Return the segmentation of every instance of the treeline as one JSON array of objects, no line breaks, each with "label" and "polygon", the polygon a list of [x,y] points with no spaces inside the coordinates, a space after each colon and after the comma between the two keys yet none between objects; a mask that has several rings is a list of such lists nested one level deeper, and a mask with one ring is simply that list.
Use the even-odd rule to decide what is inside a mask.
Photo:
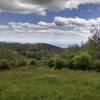
[{"label": "treeline", "polygon": [[24,66],[32,66],[38,64],[36,63],[40,63],[37,65],[41,65],[39,66],[43,65],[44,62],[45,64],[45,61],[55,54],[59,54],[64,50],[60,48],[52,45],[46,44],[26,44],[10,43],[2,43],[4,42],[0,43],[0,70],[5,69],[16,68]]},{"label": "treeline", "polygon": [[4,70],[11,69],[15,68],[24,67],[27,65],[27,66],[31,66],[36,65],[36,60],[34,58],[29,60],[28,58],[27,58],[19,52],[15,50],[15,49],[8,46],[0,45],[0,70]]},{"label": "treeline", "polygon": [[47,59],[55,54],[59,54],[63,52],[63,49],[59,47],[54,46],[49,44],[44,43],[34,44],[26,44],[12,43],[0,43],[0,46],[4,46],[12,48],[16,51],[19,52],[19,53],[27,58],[32,58],[33,60],[33,58],[37,60],[43,60]]},{"label": "treeline", "polygon": [[93,56],[92,56],[87,52],[80,52],[78,53],[73,56],[71,56],[67,58],[60,56],[61,55],[57,56],[57,55],[53,57],[48,60],[48,66],[51,68],[57,69],[61,70],[63,68],[67,68],[77,70],[95,70],[100,71],[100,60],[98,59],[93,60]]},{"label": "treeline", "polygon": [[59,55],[57,55],[48,60],[48,66],[50,67],[54,67],[56,69],[68,68],[78,70],[95,70],[100,71],[100,29],[98,27],[92,26],[92,28],[90,30],[91,34],[92,33],[87,42],[88,43],[83,44],[80,46],[76,45],[72,45],[65,49],[63,53]]},{"label": "treeline", "polygon": [[[90,38],[87,43],[82,45],[83,46],[73,45],[69,46],[69,47],[64,49],[60,49],[60,48],[49,45],[47,46],[47,43],[46,46],[41,44],[41,50],[39,46],[39,50],[34,49],[35,48],[34,46],[30,48],[30,45],[29,48],[27,43],[27,47],[24,43],[23,45],[17,44],[18,45],[12,44],[8,44],[2,43],[4,44],[0,45],[0,69],[18,68],[18,67],[35,65],[39,64],[39,66],[45,65],[44,66],[48,65],[51,68],[57,69],[68,68],[76,70],[95,70],[99,71],[100,69],[100,46],[98,45],[94,45],[90,42]],[[52,53],[51,54],[51,49],[54,52]],[[47,47],[46,48],[43,48],[43,46]],[[40,53],[36,53],[37,51]],[[33,53],[31,52],[34,52],[34,55]],[[42,55],[41,56],[41,57],[38,56]],[[36,52],[34,51],[36,50]],[[38,49],[38,46],[37,47]],[[32,56],[31,54],[32,53]],[[36,57],[37,56],[39,57]]]},{"label": "treeline", "polygon": [[24,66],[25,64],[25,60],[24,56],[20,54],[20,53],[9,47],[5,46],[0,46],[0,69],[7,69],[15,67]]}]

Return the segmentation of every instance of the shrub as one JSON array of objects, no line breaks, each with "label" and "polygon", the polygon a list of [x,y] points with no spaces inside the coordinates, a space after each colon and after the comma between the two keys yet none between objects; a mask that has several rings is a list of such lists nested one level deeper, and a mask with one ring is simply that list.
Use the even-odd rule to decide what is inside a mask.
[{"label": "shrub", "polygon": [[59,69],[59,70],[63,68],[64,66],[65,68],[65,64],[63,59],[59,57],[55,59],[55,61],[54,65],[55,69]]},{"label": "shrub", "polygon": [[62,67],[66,68],[69,68],[69,61],[64,59],[63,62],[64,62],[64,66]]},{"label": "shrub", "polygon": [[50,67],[54,67],[56,69],[54,70],[59,69],[59,70],[66,66],[65,62],[63,58],[61,58],[57,55],[58,56],[55,56],[52,58],[48,60],[48,66]]},{"label": "shrub", "polygon": [[36,61],[33,59],[30,63],[30,65],[36,65]]},{"label": "shrub", "polygon": [[24,58],[19,62],[19,66],[25,66],[26,64],[26,62]]},{"label": "shrub", "polygon": [[68,67],[71,69],[73,69],[74,65],[73,63],[73,59],[69,59],[71,60],[68,60]]},{"label": "shrub", "polygon": [[14,67],[21,67],[26,65],[26,61],[24,57],[19,55],[18,57],[16,54],[15,58],[14,56],[12,62],[11,60],[11,65]]},{"label": "shrub", "polygon": [[4,59],[3,58],[0,62],[0,69],[3,70],[9,69],[10,67],[8,60]]},{"label": "shrub", "polygon": [[87,53],[85,52],[84,52],[80,53],[80,54],[75,56],[71,59],[70,63],[69,63],[71,68],[84,70],[89,69],[91,62],[91,56]]},{"label": "shrub", "polygon": [[54,67],[54,60],[53,59],[49,59],[47,64],[48,64],[49,67]]},{"label": "shrub", "polygon": [[100,60],[96,60],[96,62],[95,60],[93,66],[99,73],[100,71]]},{"label": "shrub", "polygon": [[8,48],[4,49],[6,48],[1,48],[0,51],[0,61],[3,60],[7,60],[8,61],[10,66],[14,68],[15,67],[25,66],[26,62],[24,56],[23,56],[18,52],[12,49]]}]

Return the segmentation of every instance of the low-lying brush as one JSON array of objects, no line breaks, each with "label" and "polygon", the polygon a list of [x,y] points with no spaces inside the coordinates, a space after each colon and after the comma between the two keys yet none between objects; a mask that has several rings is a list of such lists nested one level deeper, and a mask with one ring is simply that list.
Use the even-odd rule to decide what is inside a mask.
[{"label": "low-lying brush", "polygon": [[55,70],[58,69],[60,70],[61,69],[64,67],[65,67],[65,63],[64,59],[58,56],[54,56],[54,57],[48,60],[48,66],[52,68],[52,66]]},{"label": "low-lying brush", "polygon": [[96,62],[95,60],[93,65],[94,69],[96,69],[99,73],[100,71],[100,60],[96,60]]},{"label": "low-lying brush", "polygon": [[9,60],[3,59],[0,61],[0,70],[5,70],[10,68],[10,65],[8,61]]},{"label": "low-lying brush", "polygon": [[91,64],[91,58],[89,54],[85,52],[83,52],[79,54],[74,56],[71,60],[70,62],[69,60],[69,67],[72,69],[77,69],[84,70],[89,69],[89,68]]}]

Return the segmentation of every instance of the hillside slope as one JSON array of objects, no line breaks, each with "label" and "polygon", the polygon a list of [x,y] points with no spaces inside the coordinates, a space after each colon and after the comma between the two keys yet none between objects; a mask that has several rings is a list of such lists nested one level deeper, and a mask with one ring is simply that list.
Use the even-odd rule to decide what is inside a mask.
[{"label": "hillside slope", "polygon": [[25,56],[31,58],[41,59],[45,59],[55,54],[58,54],[63,52],[63,49],[59,47],[54,46],[49,44],[42,43],[36,44],[26,44],[12,43],[0,43],[1,48],[3,46],[11,48],[15,50]]}]

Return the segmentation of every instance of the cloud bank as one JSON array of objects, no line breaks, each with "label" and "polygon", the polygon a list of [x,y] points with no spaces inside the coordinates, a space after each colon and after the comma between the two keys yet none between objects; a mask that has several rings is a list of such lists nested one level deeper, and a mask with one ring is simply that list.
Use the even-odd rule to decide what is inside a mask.
[{"label": "cloud bank", "polygon": [[89,28],[90,28],[92,24],[100,24],[100,18],[86,20],[86,19],[75,17],[77,18],[70,18],[58,16],[59,17],[55,17],[53,21],[50,23],[41,21],[36,24],[25,23],[17,22],[10,22],[6,25],[0,25],[0,41],[12,42],[29,43],[48,43],[63,47],[65,47],[69,45],[67,44],[80,43],[83,41],[86,41],[90,35]]},{"label": "cloud bank", "polygon": [[100,0],[0,0],[0,11],[4,12],[8,12],[21,13],[35,13],[39,15],[43,15],[42,16],[46,15],[46,10],[53,10],[57,11],[62,10],[67,8],[71,9],[75,8],[79,8],[77,7],[81,4],[91,3],[94,4],[100,4]]}]

